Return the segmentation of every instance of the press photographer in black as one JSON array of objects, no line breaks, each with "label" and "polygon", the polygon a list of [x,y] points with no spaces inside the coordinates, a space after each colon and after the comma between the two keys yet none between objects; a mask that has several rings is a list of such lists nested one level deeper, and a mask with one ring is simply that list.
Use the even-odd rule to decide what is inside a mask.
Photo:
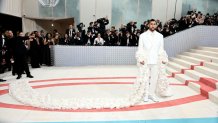
[{"label": "press photographer in black", "polygon": [[82,38],[84,38],[86,34],[86,32],[84,28],[86,26],[82,23],[79,23],[77,26],[78,31],[80,32]]},{"label": "press photographer in black", "polygon": [[24,37],[24,36],[23,32],[20,32],[18,36],[12,39],[13,41],[13,56],[15,64],[16,71],[18,75],[17,79],[20,79],[21,78],[24,71],[25,71],[26,74],[28,78],[32,78],[34,77],[30,74],[29,67],[27,61],[27,49],[24,41],[29,39],[32,40],[31,38],[35,38],[35,37]]},{"label": "press photographer in black", "polygon": [[99,23],[99,33],[101,33],[101,35],[105,35],[104,34],[106,30],[106,25],[110,24],[109,23],[108,17],[103,17],[105,18],[101,18],[97,20],[97,23]]},{"label": "press photographer in black", "polygon": [[132,21],[128,23],[127,26],[127,31],[131,34],[132,34],[136,31],[137,27],[137,25],[136,27],[137,22],[134,22]]}]

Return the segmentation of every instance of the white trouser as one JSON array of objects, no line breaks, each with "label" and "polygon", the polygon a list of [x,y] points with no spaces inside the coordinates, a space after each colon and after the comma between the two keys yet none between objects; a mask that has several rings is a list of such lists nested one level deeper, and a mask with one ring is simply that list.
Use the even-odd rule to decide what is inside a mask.
[{"label": "white trouser", "polygon": [[147,90],[148,88],[147,92],[147,96],[150,95],[155,95],[156,93],[155,94],[157,86],[158,74],[159,73],[158,69],[158,65],[154,64],[148,64],[149,74],[149,81],[148,86]]}]

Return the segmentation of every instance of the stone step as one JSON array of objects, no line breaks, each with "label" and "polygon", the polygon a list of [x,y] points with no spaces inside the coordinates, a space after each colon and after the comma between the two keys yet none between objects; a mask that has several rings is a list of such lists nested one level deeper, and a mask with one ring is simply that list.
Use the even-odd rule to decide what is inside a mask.
[{"label": "stone step", "polygon": [[201,86],[198,84],[194,82],[189,82],[188,85],[189,88],[199,93],[200,95],[201,93]]},{"label": "stone step", "polygon": [[191,78],[191,77],[184,74],[176,74],[175,77],[176,80],[180,81],[180,82],[185,84],[187,80],[198,81],[196,80],[193,78]]},{"label": "stone step", "polygon": [[202,66],[195,66],[194,70],[195,70],[201,73],[209,76],[218,80],[218,71],[212,69]]},{"label": "stone step", "polygon": [[177,71],[174,69],[167,66],[166,69],[166,73],[171,76],[172,76],[173,73],[178,73],[180,71]]},{"label": "stone step", "polygon": [[209,62],[205,62],[204,65],[205,67],[218,71],[218,64],[217,63]]},{"label": "stone step", "polygon": [[182,83],[176,79],[174,78],[170,78],[168,79],[169,83],[174,84],[185,84],[183,83]]},{"label": "stone step", "polygon": [[[198,65],[198,64],[184,60],[180,58],[170,58],[170,61],[173,62],[174,62],[187,68],[191,68],[191,65]],[[204,66],[207,68],[208,68],[218,71],[218,63],[208,62],[204,62]],[[189,60],[192,61],[192,59]],[[199,60],[201,59],[196,59]]]},{"label": "stone step", "polygon": [[214,78],[199,77],[198,78],[200,79],[195,79],[198,77],[192,78],[194,77],[184,74],[176,74],[175,77],[176,80],[180,81],[180,82],[185,84],[187,81],[196,81],[194,82],[199,81],[200,81],[205,84],[215,89],[218,88],[218,81],[217,83],[218,80],[212,79]]},{"label": "stone step", "polygon": [[173,62],[178,64],[187,68],[191,68],[191,65],[197,65],[197,64],[190,62],[184,60],[179,58],[171,58],[170,60]]},{"label": "stone step", "polygon": [[218,48],[216,47],[199,47],[196,49],[204,50],[205,51],[209,51],[218,52]]},{"label": "stone step", "polygon": [[[184,74],[176,74],[175,77],[175,79],[184,84],[188,83],[187,82],[188,81],[189,81],[188,84],[188,87],[193,90],[204,96],[208,96],[210,98],[208,99],[217,104],[218,104],[218,95],[217,90],[213,91],[209,92],[210,90],[214,90],[214,85],[216,85],[215,89],[216,88],[217,89],[218,87],[218,83],[216,83],[213,81],[212,81],[205,79],[204,81],[204,78],[199,80],[196,80]],[[201,81],[200,83],[197,81]],[[209,84],[210,83],[212,84]]]},{"label": "stone step", "polygon": [[188,87],[189,87],[193,90],[208,98],[210,98],[208,99],[215,103],[218,104],[217,101],[218,95],[216,91],[217,91],[217,90],[199,81],[200,82],[190,82],[188,83]]},{"label": "stone step", "polygon": [[201,77],[210,78],[211,78],[211,77],[201,73],[194,70],[187,70],[185,71],[185,75],[186,75],[194,79],[195,80],[200,80]]},{"label": "stone step", "polygon": [[174,62],[169,62],[168,65],[168,67],[172,68],[177,71],[180,72],[181,72],[182,69],[191,69],[189,68],[188,68],[179,64],[178,64]]},{"label": "stone step", "polygon": [[184,52],[183,54],[191,57],[203,60],[209,62],[214,62],[218,63],[218,58],[216,57],[209,56],[205,55],[200,55],[202,54],[188,52]]},{"label": "stone step", "polygon": [[196,53],[208,56],[217,57],[218,57],[218,53],[216,52],[211,51],[207,51],[196,49],[191,49],[190,52],[195,53]]},{"label": "stone step", "polygon": [[[218,81],[217,83],[218,77],[218,48],[206,47],[199,47],[196,49],[191,49],[190,52],[184,52],[183,54],[179,55],[175,58],[170,58],[170,62],[168,64],[168,70],[167,70],[170,75],[174,74],[174,78],[180,82],[188,85],[188,87],[197,92],[202,94],[202,95],[207,97],[213,102],[217,104],[218,104]],[[182,70],[182,68],[184,73],[185,74],[180,73]],[[189,70],[189,69],[194,68],[193,70]],[[185,69],[187,69],[187,70],[183,70]]]},{"label": "stone step", "polygon": [[200,65],[202,63],[200,62],[205,62],[205,60],[201,59],[194,58],[190,56],[182,55],[181,55],[176,56],[180,59],[181,59],[188,62]]},{"label": "stone step", "polygon": [[217,104],[218,104],[218,90],[210,92],[209,93],[209,99],[213,102]]}]

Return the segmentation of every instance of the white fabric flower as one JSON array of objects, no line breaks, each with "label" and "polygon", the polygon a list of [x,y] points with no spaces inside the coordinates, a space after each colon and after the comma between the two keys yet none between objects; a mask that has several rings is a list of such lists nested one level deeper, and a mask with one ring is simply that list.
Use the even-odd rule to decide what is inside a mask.
[{"label": "white fabric flower", "polygon": [[[81,109],[94,109],[111,108],[109,109],[118,108],[122,108],[132,106],[137,104],[141,102],[143,98],[144,94],[148,93],[148,81],[149,77],[148,68],[146,62],[146,58],[147,55],[145,51],[137,51],[136,54],[137,63],[139,66],[139,74],[136,79],[136,80],[132,86],[133,90],[129,96],[125,98],[114,99],[112,98],[61,98],[53,97],[52,95],[48,95],[42,94],[38,92],[32,88],[27,80],[22,80],[16,81],[10,84],[9,87],[9,91],[10,95],[20,102],[24,104],[25,105],[42,108],[49,109],[74,109],[72,110]],[[161,61],[168,62],[168,57],[165,51],[161,51],[159,55],[159,62],[158,64],[160,72],[159,73],[158,84],[157,93],[161,96],[170,96],[172,95],[167,77],[165,72],[166,66],[166,65],[161,63],[163,62]],[[142,61],[145,61],[145,65],[141,65],[138,63]]]}]

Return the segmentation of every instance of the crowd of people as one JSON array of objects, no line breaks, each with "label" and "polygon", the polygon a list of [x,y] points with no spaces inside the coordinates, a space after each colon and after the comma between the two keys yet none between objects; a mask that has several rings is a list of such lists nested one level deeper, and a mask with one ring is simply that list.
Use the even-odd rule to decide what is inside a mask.
[{"label": "crowd of people", "polygon": [[[12,72],[13,76],[14,75],[18,74],[17,79],[21,78],[25,70],[25,72],[29,78],[33,77],[30,73],[28,65],[29,61],[32,68],[40,68],[41,64],[42,65],[52,66],[51,59],[50,48],[54,45],[73,45],[96,46],[138,46],[138,41],[140,34],[148,30],[148,21],[146,21],[137,29],[137,22],[132,21],[125,25],[121,25],[120,29],[116,29],[113,25],[110,29],[106,29],[106,25],[108,25],[110,20],[106,17],[95,20],[95,22],[90,22],[86,31],[85,26],[82,22],[77,25],[77,32],[74,25],[70,25],[63,36],[56,29],[51,33],[44,34],[46,33],[43,30],[39,31],[27,32],[24,36],[23,32],[17,32],[16,37],[11,30],[0,30],[0,45],[1,43],[0,52],[1,50],[0,57],[1,62],[0,67],[0,72],[2,73],[7,70]],[[208,14],[204,15],[199,11],[198,12],[194,10],[195,11],[188,11],[186,16],[182,16],[180,20],[172,19],[168,21],[164,25],[158,20],[156,20],[157,26],[157,31],[163,34],[164,37],[168,36],[185,29],[198,25],[218,25],[218,12],[212,15]],[[5,80],[0,79],[0,82]]]},{"label": "crowd of people", "polygon": [[[51,45],[55,44],[53,38],[50,33],[49,33],[45,35],[47,36],[43,37],[43,32],[34,31],[34,32],[25,34],[22,32],[17,32],[17,36],[15,36],[13,32],[11,30],[7,30],[5,31],[0,33],[0,46],[1,44],[0,50],[1,48],[0,58],[1,62],[0,67],[0,73],[4,73],[6,71],[12,71],[12,75],[17,75],[17,79],[20,79],[24,73],[25,73],[28,78],[33,78],[33,77],[30,72],[28,63],[30,62],[32,68],[40,68],[40,66],[44,64],[48,66],[51,66],[51,58],[50,49]],[[0,79],[0,82],[5,80]]]},{"label": "crowd of people", "polygon": [[188,10],[187,15],[181,17],[180,20],[172,19],[166,22],[163,28],[158,28],[158,31],[162,33],[164,36],[165,37],[174,34],[179,31],[193,27],[197,25],[218,25],[218,12],[211,15],[208,13],[205,15],[202,14],[202,12],[194,10],[195,11],[189,11]]},{"label": "crowd of people", "polygon": [[[78,31],[76,32],[75,26],[71,25],[70,25],[65,34],[63,38],[61,38],[60,34],[55,30],[57,32],[55,38],[57,44],[64,45],[80,45],[107,46],[137,46],[138,44],[139,35],[144,32],[148,30],[148,20],[141,24],[140,28],[137,28],[137,22],[133,21],[130,22],[125,25],[122,24],[120,28],[118,29],[117,29],[113,26],[109,29],[104,28],[108,23],[109,25],[109,21],[106,16],[105,18],[101,18],[94,22],[90,22],[88,27],[86,31],[84,28],[86,26],[82,23],[81,23],[76,26]],[[189,28],[198,25],[218,25],[218,12],[213,14],[213,15],[208,14],[204,15],[199,11],[193,10],[195,11],[189,11],[188,10],[187,15],[183,16],[178,20],[174,19],[167,21],[164,25],[160,20],[156,20],[157,24],[157,31],[161,33],[165,37],[166,37],[175,33]]]}]

